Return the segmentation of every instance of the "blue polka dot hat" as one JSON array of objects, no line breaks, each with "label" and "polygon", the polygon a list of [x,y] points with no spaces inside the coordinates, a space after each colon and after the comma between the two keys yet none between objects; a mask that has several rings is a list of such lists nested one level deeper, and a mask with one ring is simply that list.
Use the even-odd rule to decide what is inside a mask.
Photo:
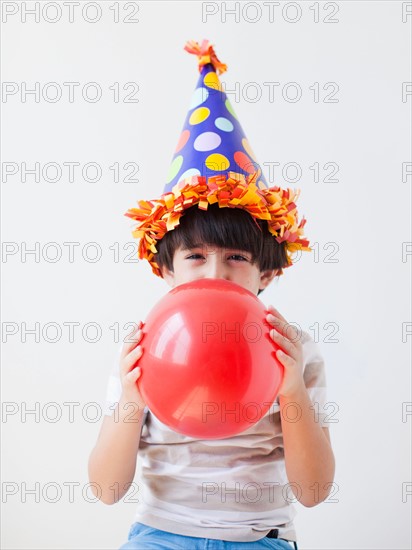
[{"label": "blue polka dot hat", "polygon": [[188,113],[173,156],[163,193],[159,199],[138,201],[138,208],[130,208],[125,215],[138,222],[133,231],[133,236],[140,239],[138,254],[140,259],[147,259],[156,275],[162,276],[154,257],[157,251],[156,244],[167,232],[173,230],[186,209],[197,204],[200,209],[207,210],[209,204],[219,203],[219,207],[242,208],[249,212],[254,218],[267,220],[269,231],[279,243],[285,241],[289,268],[292,263],[292,256],[298,250],[310,251],[309,242],[303,236],[303,229],[306,222],[304,218],[299,222],[295,203],[301,190],[282,189],[278,187],[269,188],[251,147],[230,102],[223,89],[218,76],[227,70],[227,66],[219,61],[212,46],[206,39],[200,44],[190,40],[185,46],[185,51],[198,56],[199,79],[191,99]]}]

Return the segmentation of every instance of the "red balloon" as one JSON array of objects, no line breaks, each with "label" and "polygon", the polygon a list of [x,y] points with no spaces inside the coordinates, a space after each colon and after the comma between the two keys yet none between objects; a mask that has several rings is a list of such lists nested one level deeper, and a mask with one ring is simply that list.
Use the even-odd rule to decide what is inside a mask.
[{"label": "red balloon", "polygon": [[144,352],[138,364],[143,371],[137,385],[151,412],[162,422],[175,431],[188,436],[204,439],[215,439],[233,436],[246,430],[262,418],[275,400],[283,378],[283,367],[274,354],[279,347],[269,336],[270,325],[265,318],[267,313],[264,305],[253,293],[234,283],[221,279],[200,279],[175,287],[156,304],[149,314],[142,329],[143,337],[141,344]]}]

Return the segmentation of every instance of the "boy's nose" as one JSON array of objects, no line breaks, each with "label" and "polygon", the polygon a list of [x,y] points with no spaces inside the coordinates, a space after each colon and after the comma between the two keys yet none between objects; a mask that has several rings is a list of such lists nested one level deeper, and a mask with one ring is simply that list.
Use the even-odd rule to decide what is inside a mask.
[{"label": "boy's nose", "polygon": [[229,280],[230,278],[229,270],[220,257],[219,253],[209,255],[206,267],[204,276],[207,278],[224,279]]}]

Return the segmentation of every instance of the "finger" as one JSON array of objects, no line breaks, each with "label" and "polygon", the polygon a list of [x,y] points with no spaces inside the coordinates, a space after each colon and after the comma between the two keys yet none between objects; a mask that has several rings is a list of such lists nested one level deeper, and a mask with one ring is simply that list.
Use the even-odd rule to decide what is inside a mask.
[{"label": "finger", "polygon": [[269,332],[271,338],[284,352],[293,357],[297,354],[296,345],[281,334],[275,329],[271,329]]},{"label": "finger", "polygon": [[296,333],[293,326],[286,321],[284,321],[270,313],[267,313],[266,319],[271,326],[275,327],[280,334],[294,341],[295,341],[296,337]]},{"label": "finger", "polygon": [[140,367],[136,367],[130,371],[126,376],[127,381],[131,383],[134,383],[140,378],[141,374],[141,369]]},{"label": "finger", "polygon": [[286,320],[280,313],[273,305],[269,305],[267,311],[277,317],[284,322],[288,322]]},{"label": "finger", "polygon": [[127,373],[128,373],[134,368],[136,363],[140,358],[143,352],[143,348],[139,345],[134,349],[122,360],[120,370],[124,377]]},{"label": "finger", "polygon": [[293,342],[297,342],[301,337],[301,332],[298,328],[286,321],[283,321],[277,318],[272,314],[269,313],[266,318],[267,321],[279,331],[282,335],[288,339]]},{"label": "finger", "polygon": [[132,349],[136,347],[139,342],[142,338],[143,334],[142,329],[140,325],[141,321],[127,337],[127,341],[125,341],[121,351],[120,360],[124,359]]},{"label": "finger", "polygon": [[141,339],[142,335],[138,331],[134,340],[130,342],[125,342],[122,348],[120,359],[121,362],[125,360],[130,353],[134,351],[137,347]]},{"label": "finger", "polygon": [[289,367],[295,362],[294,358],[289,355],[283,351],[281,350],[277,350],[276,352],[276,356],[277,358],[282,364],[285,368]]},{"label": "finger", "polygon": [[266,316],[266,320],[273,326],[275,326],[279,328],[279,329],[285,324],[279,318],[275,317],[272,313],[268,313]]}]

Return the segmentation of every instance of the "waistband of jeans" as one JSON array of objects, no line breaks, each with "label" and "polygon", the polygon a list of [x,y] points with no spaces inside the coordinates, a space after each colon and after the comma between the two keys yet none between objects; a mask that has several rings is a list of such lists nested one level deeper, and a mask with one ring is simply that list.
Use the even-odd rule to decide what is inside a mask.
[{"label": "waistband of jeans", "polygon": [[291,541],[287,539],[281,538],[278,536],[279,532],[279,529],[273,529],[265,536],[268,538],[272,538],[282,540],[289,543],[289,544],[293,545],[294,549],[297,550],[297,545],[295,541]]}]

